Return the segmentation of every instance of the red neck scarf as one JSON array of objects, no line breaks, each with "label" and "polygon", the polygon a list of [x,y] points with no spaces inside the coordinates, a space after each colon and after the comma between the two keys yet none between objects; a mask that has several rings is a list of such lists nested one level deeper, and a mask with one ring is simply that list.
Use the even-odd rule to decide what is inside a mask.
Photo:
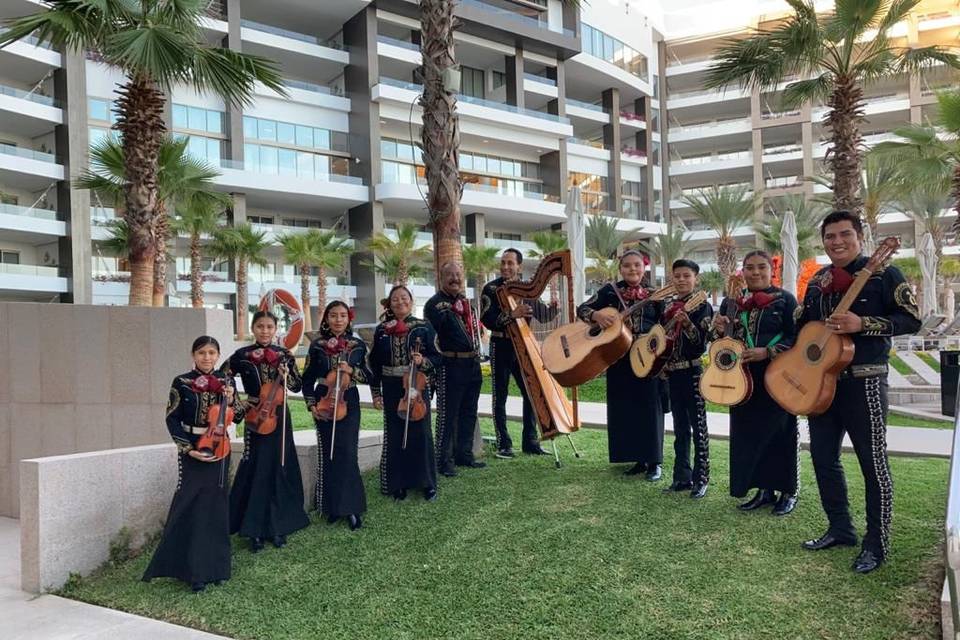
[{"label": "red neck scarf", "polygon": [[677,300],[670,305],[664,312],[664,320],[669,321],[673,319],[680,311],[682,311],[685,305],[685,301],[681,300]]},{"label": "red neck scarf", "polygon": [[463,322],[467,326],[468,331],[472,331],[472,311],[469,302],[464,298],[459,298],[453,303],[452,308],[455,313],[460,316]]},{"label": "red neck scarf", "polygon": [[626,285],[626,287],[621,290],[621,294],[624,300],[628,302],[638,302],[647,298],[649,294],[643,287],[642,285]]},{"label": "red neck scarf", "polygon": [[401,336],[406,334],[409,330],[409,329],[403,319],[395,319],[389,321],[384,324],[384,331],[387,335],[394,336]]},{"label": "red neck scarf", "polygon": [[763,309],[774,301],[777,297],[762,291],[755,291],[744,297],[738,298],[737,303],[738,307],[743,311],[750,311],[754,309]]},{"label": "red neck scarf", "polygon": [[212,374],[202,374],[193,380],[192,385],[193,391],[199,393],[203,392],[214,393],[220,393],[223,389],[224,386],[221,380],[211,373]]},{"label": "red neck scarf", "polygon": [[260,347],[250,352],[250,360],[256,364],[260,364],[265,363],[271,366],[277,366],[280,360],[280,356],[275,351],[268,347]]},{"label": "red neck scarf", "polygon": [[845,268],[839,267],[830,267],[829,275],[821,289],[824,294],[829,295],[835,293],[845,293],[853,282],[854,278]]},{"label": "red neck scarf", "polygon": [[340,354],[346,349],[347,341],[343,336],[338,337],[331,337],[322,343],[322,347],[328,356],[334,356]]}]

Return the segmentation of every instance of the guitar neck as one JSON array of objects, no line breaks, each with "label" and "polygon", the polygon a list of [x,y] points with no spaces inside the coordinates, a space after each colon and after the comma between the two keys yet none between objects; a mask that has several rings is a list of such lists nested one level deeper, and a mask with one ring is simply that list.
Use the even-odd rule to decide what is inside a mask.
[{"label": "guitar neck", "polygon": [[848,289],[837,306],[832,313],[844,313],[848,311],[872,275],[872,270],[865,268],[859,271]]}]

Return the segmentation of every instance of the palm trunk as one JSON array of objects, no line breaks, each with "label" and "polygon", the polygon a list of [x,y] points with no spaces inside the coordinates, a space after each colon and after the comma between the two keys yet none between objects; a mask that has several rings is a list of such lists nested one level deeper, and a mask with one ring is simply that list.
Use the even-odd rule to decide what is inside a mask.
[{"label": "palm trunk", "polygon": [[954,169],[952,180],[952,189],[951,196],[954,202],[954,209],[959,216],[953,225],[953,230],[956,232],[960,232],[960,163]]},{"label": "palm trunk", "polygon": [[156,251],[155,225],[157,206],[158,153],[165,130],[163,118],[164,95],[152,80],[142,75],[127,81],[118,91],[117,108],[120,115],[115,126],[120,133],[124,155],[124,218],[129,227],[131,274],[129,301],[130,306],[149,306],[153,303],[154,266]]},{"label": "palm trunk", "polygon": [[190,247],[190,272],[191,294],[191,303],[193,308],[202,308],[204,303],[202,278],[200,237],[199,233],[195,232],[191,234]]},{"label": "palm trunk", "polygon": [[406,263],[401,260],[398,266],[394,284],[397,285],[406,287],[408,284],[409,277]]},{"label": "palm trunk", "polygon": [[435,248],[434,258],[435,276],[439,287],[440,267],[448,262],[463,263],[460,241],[460,199],[462,191],[458,165],[459,131],[455,93],[445,90],[443,83],[444,72],[455,66],[453,1],[447,0],[420,0],[424,90],[420,101],[423,111],[423,124],[421,136],[428,191],[428,203]]},{"label": "palm trunk", "polygon": [[862,104],[863,92],[852,77],[837,77],[835,87],[827,102],[828,111],[823,123],[831,130],[831,143],[826,152],[825,161],[833,172],[834,198],[833,206],[837,210],[844,210],[861,214],[862,202],[859,196],[862,142],[859,126],[864,116]]},{"label": "palm trunk", "polygon": [[169,235],[169,222],[164,202],[161,201],[157,203],[155,234],[156,242],[156,255],[154,261],[153,288],[153,307],[166,307],[166,293],[167,263],[168,257],[167,242]]},{"label": "palm trunk", "polygon": [[236,276],[237,296],[237,340],[243,342],[246,338],[246,328],[248,317],[248,283],[247,279],[248,263],[247,259],[242,257],[238,259]]},{"label": "palm trunk", "polygon": [[735,243],[730,237],[719,239],[716,247],[716,251],[719,270],[726,280],[736,272],[736,247]]},{"label": "palm trunk", "polygon": [[[311,306],[310,285],[310,278],[309,265],[305,264],[299,265],[301,280],[301,304],[303,309],[304,323],[304,329],[305,333],[312,330]],[[305,341],[309,340],[305,335]]]},{"label": "palm trunk", "polygon": [[322,267],[318,267],[317,283],[318,295],[318,309],[322,311],[326,305],[326,292],[327,288],[326,275],[326,269]]}]

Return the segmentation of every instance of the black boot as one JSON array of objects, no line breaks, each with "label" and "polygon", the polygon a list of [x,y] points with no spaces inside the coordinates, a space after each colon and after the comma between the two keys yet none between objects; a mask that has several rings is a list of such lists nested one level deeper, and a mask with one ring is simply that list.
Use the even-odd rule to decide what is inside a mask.
[{"label": "black boot", "polygon": [[647,481],[654,482],[659,481],[662,476],[662,470],[661,465],[657,464],[648,465],[646,475],[645,477]]},{"label": "black boot", "polygon": [[638,475],[647,472],[647,467],[646,463],[639,463],[639,462],[622,473],[627,476],[634,475]]},{"label": "black boot", "polygon": [[256,553],[260,551],[264,548],[264,542],[262,538],[256,537],[250,539],[250,544],[251,552]]},{"label": "black boot", "polygon": [[670,485],[663,490],[665,493],[670,492],[678,492],[691,490],[693,486],[692,482],[686,481],[673,481]]},{"label": "black boot", "polygon": [[705,482],[699,482],[693,486],[690,493],[690,498],[697,500],[704,498],[707,492],[708,484]]},{"label": "black boot", "polygon": [[752,499],[744,503],[740,504],[737,508],[743,511],[749,511],[754,510],[766,505],[776,503],[776,495],[774,491],[767,489],[759,489]]},{"label": "black boot", "polygon": [[195,582],[191,584],[191,588],[192,592],[197,593],[203,592],[206,588],[206,583],[202,582]]},{"label": "black boot", "polygon": [[339,518],[340,517],[333,514],[329,514],[327,520],[328,524],[332,524],[336,523]]},{"label": "black boot", "polygon": [[406,489],[401,489],[394,492],[393,495],[395,501],[401,501],[406,499],[407,493]]},{"label": "black boot", "polygon": [[273,537],[272,543],[275,548],[282,548],[286,546],[287,539],[285,535],[278,535]]},{"label": "black boot", "polygon": [[424,499],[428,502],[437,500],[437,492],[436,488],[431,487],[423,490]]},{"label": "black boot", "polygon": [[853,571],[862,574],[870,573],[879,567],[884,561],[884,557],[864,548],[856,558],[852,566]]},{"label": "black boot", "polygon": [[798,499],[796,495],[789,494],[782,492],[773,510],[773,515],[778,516],[783,516],[789,514],[795,509]]},{"label": "black boot", "polygon": [[354,531],[362,527],[362,520],[360,516],[355,514],[348,515],[348,521],[350,529]]}]

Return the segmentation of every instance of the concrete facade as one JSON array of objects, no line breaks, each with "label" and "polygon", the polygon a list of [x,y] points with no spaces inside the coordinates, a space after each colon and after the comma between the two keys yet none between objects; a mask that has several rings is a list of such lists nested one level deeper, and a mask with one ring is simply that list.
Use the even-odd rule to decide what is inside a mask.
[{"label": "concrete facade", "polygon": [[218,338],[226,355],[234,348],[231,315],[229,311],[204,309],[140,308],[0,302],[0,360],[13,364],[0,372],[0,515],[17,517],[19,492],[18,463],[24,459],[168,442],[169,438],[163,419],[172,377],[193,367],[188,348],[196,337],[207,334]]}]

